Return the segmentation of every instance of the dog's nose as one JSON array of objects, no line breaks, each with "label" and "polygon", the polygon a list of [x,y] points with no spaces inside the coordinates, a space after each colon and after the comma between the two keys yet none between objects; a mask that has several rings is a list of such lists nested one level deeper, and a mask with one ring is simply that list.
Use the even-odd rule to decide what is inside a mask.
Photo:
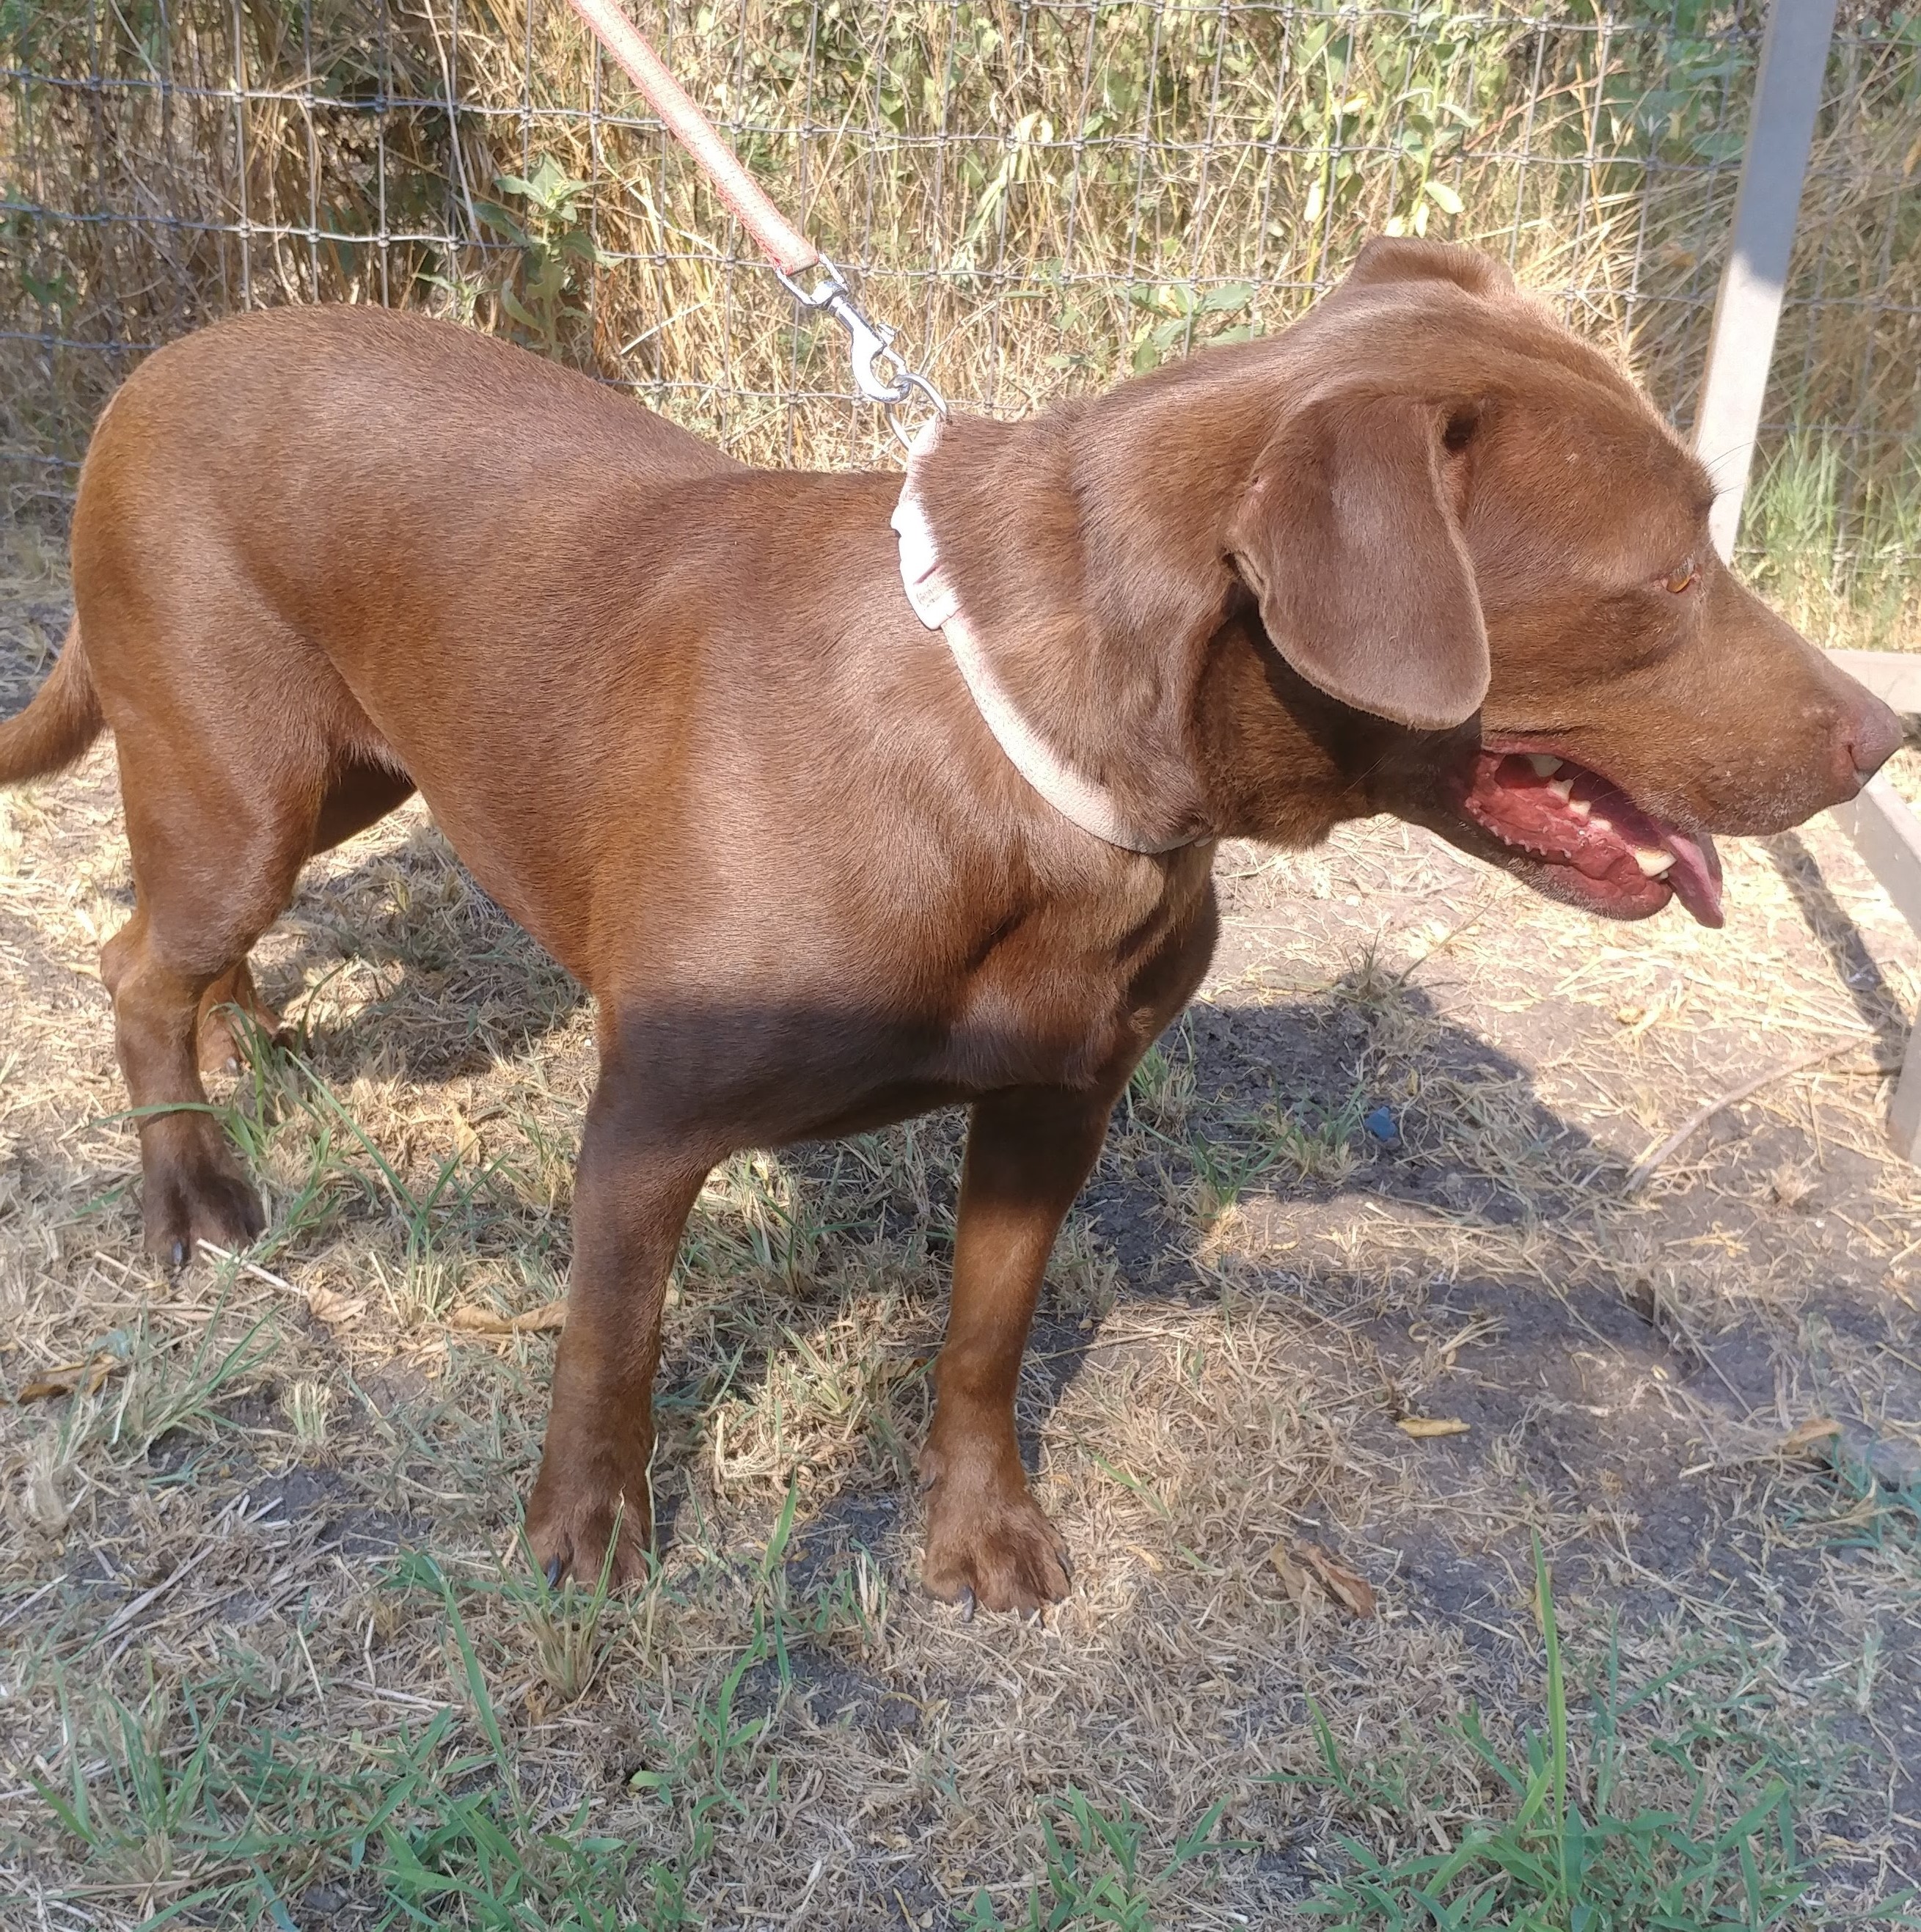
[{"label": "dog's nose", "polygon": [[1855,781],[1855,789],[1864,785],[1904,742],[1905,734],[1902,718],[1881,700],[1863,692],[1862,699],[1845,722],[1846,742],[1844,757]]}]

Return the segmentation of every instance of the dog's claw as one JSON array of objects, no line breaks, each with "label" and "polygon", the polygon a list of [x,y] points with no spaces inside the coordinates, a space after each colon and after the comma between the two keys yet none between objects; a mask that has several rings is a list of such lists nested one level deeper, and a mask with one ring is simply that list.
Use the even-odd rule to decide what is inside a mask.
[{"label": "dog's claw", "polygon": [[1058,1554],[1057,1558],[1064,1576],[1069,1584],[1072,1585],[1074,1577],[1074,1568],[1070,1556],[1064,1548]]},{"label": "dog's claw", "polygon": [[971,1623],[974,1618],[976,1610],[976,1596],[972,1587],[963,1586],[959,1599],[961,1620],[963,1623]]},{"label": "dog's claw", "polygon": [[545,1567],[545,1580],[550,1588],[558,1588],[560,1582],[562,1568],[561,1561],[558,1556],[550,1558]]},{"label": "dog's claw", "polygon": [[188,1258],[187,1244],[183,1240],[176,1239],[173,1242],[170,1250],[170,1265],[176,1270],[185,1267]]}]

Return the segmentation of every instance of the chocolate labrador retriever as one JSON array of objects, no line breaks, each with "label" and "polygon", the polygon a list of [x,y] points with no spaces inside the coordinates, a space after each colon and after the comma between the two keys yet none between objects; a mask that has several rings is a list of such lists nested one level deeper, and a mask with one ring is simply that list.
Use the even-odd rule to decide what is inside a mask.
[{"label": "chocolate labrador retriever", "polygon": [[202,1103],[196,1046],[225,1055],[221,1004],[252,1004],[248,950],[287,904],[302,864],[420,790],[472,874],[594,994],[601,1068],[580,1155],[570,1299],[527,1533],[542,1562],[592,1569],[620,1527],[620,1574],[641,1561],[662,1294],[688,1210],[710,1168],[733,1150],[853,1132],[944,1105],[971,1104],[948,1326],[926,1448],[926,1582],[941,1596],[990,1607],[1037,1607],[1067,1587],[1062,1542],[1028,1492],[1013,1425],[1015,1381],[1048,1253],[1135,1063],[1196,990],[1217,932],[1209,866],[1220,838],[1307,846],[1343,820],[1391,812],[1580,907],[1625,919],[1681,906],[1718,925],[1722,888],[1710,832],[1772,832],[1852,796],[1898,742],[1896,719],[1742,589],[1709,547],[1707,476],[1619,369],[1518,292],[1504,267],[1457,248],[1383,240],[1304,321],[1017,422],[956,419],[899,476],[750,470],[607,388],[458,328],[356,308],[248,314],[155,354],[109,406],[83,470],[72,537],[77,621],[46,687],[0,734],[0,781],[51,771],[110,726],[116,736],[137,906],[101,957],[143,1149],[146,1239],[177,1264],[200,1240],[244,1247],[263,1216],[227,1142]]}]

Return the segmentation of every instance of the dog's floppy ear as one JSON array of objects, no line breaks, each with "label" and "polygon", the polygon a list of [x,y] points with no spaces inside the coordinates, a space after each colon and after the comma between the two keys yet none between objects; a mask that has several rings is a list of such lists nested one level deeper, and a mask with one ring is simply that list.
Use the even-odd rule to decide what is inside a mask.
[{"label": "dog's floppy ear", "polygon": [[1258,600],[1262,621],[1276,650],[1303,677],[1346,704],[1416,729],[1458,726],[1479,709],[1490,676],[1487,638],[1472,567],[1450,502],[1442,441],[1472,420],[1432,400],[1377,393],[1328,397],[1298,410],[1266,446],[1229,536],[1229,554]]}]

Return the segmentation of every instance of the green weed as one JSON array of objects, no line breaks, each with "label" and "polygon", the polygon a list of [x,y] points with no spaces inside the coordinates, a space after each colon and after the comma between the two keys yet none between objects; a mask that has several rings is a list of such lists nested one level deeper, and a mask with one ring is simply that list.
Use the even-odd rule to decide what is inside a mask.
[{"label": "green weed", "polygon": [[1837,1440],[1829,1450],[1826,1492],[1835,1506],[1823,1511],[1797,1502],[1784,1511],[1784,1527],[1835,1547],[1914,1550],[1921,1526],[1921,1479],[1882,1476],[1869,1461]]},{"label": "green weed", "polygon": [[57,1819],[113,1875],[140,1884],[155,1884],[173,1879],[191,1852],[206,1790],[212,1729],[224,1707],[217,1707],[206,1720],[190,1702],[186,1710],[190,1736],[183,1749],[172,1748],[172,1699],[166,1690],[155,1689],[138,1709],[109,1694],[101,1700],[101,1743],[106,1748],[104,1768],[92,1769],[62,1682],[61,1696],[69,1772],[65,1791],[36,1778],[35,1785]]},{"label": "green weed", "polygon": [[1351,1174],[1360,1162],[1357,1149],[1368,1103],[1364,1090],[1357,1088],[1337,1106],[1326,1109],[1303,1102],[1283,1111],[1277,1107],[1262,1118],[1262,1135],[1270,1156],[1268,1164],[1284,1166],[1301,1179],[1337,1184]]},{"label": "green weed", "polygon": [[586,1692],[599,1672],[612,1641],[602,1625],[611,1590],[612,1570],[625,1510],[620,1511],[596,1581],[584,1588],[571,1574],[555,1586],[535,1562],[523,1529],[518,1544],[533,1582],[511,1588],[523,1627],[530,1639],[542,1678],[563,1702],[572,1703]]},{"label": "green weed", "polygon": [[320,1461],[327,1454],[329,1420],[334,1391],[324,1382],[304,1378],[291,1382],[281,1392],[281,1407],[293,1440],[296,1453],[302,1460]]},{"label": "green weed", "polygon": [[1022,1918],[1005,1922],[998,1916],[985,1892],[975,1894],[965,1924],[977,1932],[1065,1932],[1070,1928],[1109,1927],[1118,1932],[1151,1932],[1159,1923],[1156,1906],[1178,1873],[1191,1864],[1227,1848],[1212,1838],[1226,1802],[1217,1801],[1177,1843],[1165,1863],[1153,1872],[1142,1870],[1142,1826],[1124,1799],[1115,1816],[1106,1816],[1082,1791],[1070,1786],[1042,1826],[1046,1873],[1046,1891],[1031,1890]]},{"label": "green weed", "polygon": [[765,1153],[737,1155],[716,1170],[702,1192],[684,1239],[685,1266],[694,1274],[722,1277],[752,1272],[794,1286],[813,1275],[828,1240],[860,1225],[857,1220],[829,1219],[823,1204],[833,1189],[815,1186],[791,1163]]},{"label": "green weed", "polygon": [[1235,1142],[1214,1142],[1197,1136],[1186,1147],[1193,1169],[1193,1197],[1196,1214],[1203,1224],[1210,1225],[1238,1203],[1241,1196],[1274,1165],[1280,1154],[1277,1145],[1251,1145]]},{"label": "green weed", "polygon": [[[1916,1923],[1901,1913],[1906,1898],[1882,1901],[1859,1921],[1814,1908],[1805,1837],[1796,1827],[1798,1768],[1760,1750],[1746,1772],[1711,1777],[1703,1759],[1709,1748],[1727,1744],[1739,1716],[1724,1706],[1689,1735],[1656,1741],[1651,1750],[1692,1787],[1685,1805],[1643,1806],[1634,1802],[1625,1722],[1638,1709],[1668,1696],[1700,1663],[1683,1664],[1636,1688],[1621,1685],[1618,1648],[1610,1645],[1601,1682],[1584,1721],[1573,1713],[1547,1566],[1537,1540],[1535,1550],[1536,1603],[1545,1651],[1545,1730],[1523,1731],[1517,1756],[1505,1756],[1489,1741],[1471,1707],[1460,1733],[1507,1802],[1504,1816],[1473,1824],[1451,1847],[1383,1861],[1351,1835],[1340,1840],[1353,1871],[1320,1892],[1307,1908],[1341,1932],[1427,1928],[1469,1932],[1497,1927],[1544,1932],[1758,1932],[1771,1927]],[[1355,1810],[1386,1815],[1415,1836],[1446,1836],[1409,1801],[1406,1780],[1394,1773],[1346,1764],[1321,1711],[1309,1706],[1324,1768],[1304,1780],[1335,1793]]]},{"label": "green weed", "polygon": [[497,290],[501,308],[530,346],[557,359],[563,353],[563,331],[587,320],[583,298],[593,268],[612,266],[614,258],[596,247],[590,226],[593,183],[570,176],[550,154],[543,154],[527,176],[497,173],[494,185],[519,207],[512,212],[500,202],[476,202],[476,212],[485,228],[510,244],[518,259]]},{"label": "green weed", "polygon": [[[1184,1128],[1198,1100],[1191,1040],[1184,1020],[1168,1035],[1150,1046],[1131,1074],[1126,1095],[1129,1116],[1164,1134],[1178,1135]],[[1171,1048],[1169,1042],[1178,1038],[1179,1047]]]},{"label": "green weed", "polygon": [[157,1340],[143,1321],[133,1330],[117,1331],[104,1344],[109,1352],[123,1355],[130,1364],[119,1384],[119,1399],[101,1411],[99,1426],[107,1445],[130,1458],[142,1457],[163,1437],[178,1430],[210,1434],[220,1421],[215,1405],[258,1376],[276,1356],[281,1341],[272,1316],[260,1317],[234,1340],[224,1340],[218,1310],[215,1318],[200,1326],[191,1348],[183,1338]]}]

